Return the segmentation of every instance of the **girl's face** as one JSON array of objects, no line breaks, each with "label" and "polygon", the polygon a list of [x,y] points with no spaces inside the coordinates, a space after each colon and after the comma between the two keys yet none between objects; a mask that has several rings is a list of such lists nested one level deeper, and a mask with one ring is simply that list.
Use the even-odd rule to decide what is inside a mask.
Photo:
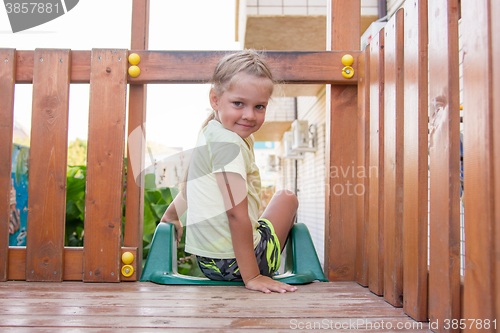
[{"label": "girl's face", "polygon": [[227,129],[237,133],[241,138],[246,138],[259,129],[262,125],[265,119],[265,114],[269,99],[271,95],[273,83],[270,79],[256,76],[242,72],[235,75],[232,83],[232,87],[224,92],[219,96],[213,88],[210,92],[210,101],[212,108],[216,111],[215,118],[218,121]]}]

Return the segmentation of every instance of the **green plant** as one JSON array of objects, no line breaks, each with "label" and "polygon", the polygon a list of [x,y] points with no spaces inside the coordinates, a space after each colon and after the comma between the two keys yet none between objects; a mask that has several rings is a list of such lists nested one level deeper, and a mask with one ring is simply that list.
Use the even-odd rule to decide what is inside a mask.
[{"label": "green plant", "polygon": [[85,165],[87,161],[87,142],[88,141],[77,138],[75,140],[70,142],[68,146],[68,164],[71,165]]},{"label": "green plant", "polygon": [[17,161],[15,167],[16,182],[18,185],[22,176],[22,175],[26,175],[28,180],[29,178],[29,154],[30,148],[25,146],[17,145],[19,144],[14,144],[13,147],[13,154],[15,154],[15,150],[19,150],[16,160]]},{"label": "green plant", "polygon": [[78,166],[68,166],[67,177],[66,211],[65,246],[83,246],[84,228],[85,196],[86,166],[82,165]]},{"label": "green plant", "polygon": [[[66,214],[65,246],[83,246],[84,233],[86,165],[79,165],[77,166],[68,166],[67,179]],[[153,188],[155,183],[154,174],[147,174],[145,177],[146,188],[144,192],[143,252],[143,259],[146,259],[150,248],[153,235],[165,211],[179,192],[177,188]],[[177,249],[178,267],[179,273],[188,275],[199,276],[203,276],[192,256],[187,256],[184,251],[185,245],[185,226],[184,232],[180,243]],[[123,220],[125,216],[125,201],[124,199]],[[185,215],[180,220],[185,224]],[[124,192],[126,193],[126,181],[125,186]]]},{"label": "green plant", "polygon": [[[143,259],[147,258],[156,226],[160,223],[161,218],[168,207],[179,192],[178,188],[147,188],[151,186],[146,186],[144,194],[144,215],[143,238]],[[192,256],[187,256],[184,250],[185,246],[185,241],[186,227],[184,226],[184,232],[178,247],[177,246],[178,272],[181,274],[196,276],[203,276]],[[154,184],[154,174],[145,174],[145,184]],[[182,223],[185,225],[185,213],[181,218]]]}]

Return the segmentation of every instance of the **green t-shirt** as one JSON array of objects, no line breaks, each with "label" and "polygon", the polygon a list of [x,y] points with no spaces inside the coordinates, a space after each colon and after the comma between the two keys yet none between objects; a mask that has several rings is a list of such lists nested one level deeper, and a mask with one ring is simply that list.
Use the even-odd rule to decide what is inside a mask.
[{"label": "green t-shirt", "polygon": [[188,205],[187,214],[186,251],[204,257],[222,259],[235,258],[228,221],[223,199],[216,180],[215,173],[224,172],[238,173],[246,182],[249,216],[253,229],[254,249],[260,241],[260,234],[257,230],[260,201],[261,183],[259,171],[255,161],[253,146],[254,141],[253,136],[243,139],[237,134],[224,128],[220,122],[212,120],[201,132],[198,138],[197,147],[191,158],[187,181],[187,201]]}]

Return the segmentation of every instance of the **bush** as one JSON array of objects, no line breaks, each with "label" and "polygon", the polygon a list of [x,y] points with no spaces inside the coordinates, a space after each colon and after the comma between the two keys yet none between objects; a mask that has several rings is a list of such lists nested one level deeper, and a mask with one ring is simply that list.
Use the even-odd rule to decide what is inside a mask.
[{"label": "bush", "polygon": [[[85,198],[86,165],[80,165],[78,166],[68,166],[67,179],[66,214],[65,246],[83,246],[84,234]],[[144,263],[149,251],[154,233],[158,224],[165,211],[178,193],[177,188],[146,188],[144,191],[144,213],[143,236],[143,255]],[[180,244],[177,249],[178,267],[178,272],[182,274],[198,276],[203,276],[196,263],[194,258],[187,256],[184,251],[185,243],[185,226],[184,231]],[[154,184],[154,175],[149,173],[146,177],[146,183]],[[125,201],[124,199],[123,221],[125,217]],[[185,225],[185,215],[180,219]]]}]

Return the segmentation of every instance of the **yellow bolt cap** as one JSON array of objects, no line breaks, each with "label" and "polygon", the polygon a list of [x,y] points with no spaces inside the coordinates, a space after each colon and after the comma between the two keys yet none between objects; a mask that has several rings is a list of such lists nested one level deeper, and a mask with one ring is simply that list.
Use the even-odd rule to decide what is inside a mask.
[{"label": "yellow bolt cap", "polygon": [[122,262],[127,265],[131,264],[132,263],[134,259],[134,255],[130,252],[124,252],[122,255]]},{"label": "yellow bolt cap", "polygon": [[130,64],[132,65],[136,65],[139,64],[140,60],[140,56],[138,54],[134,53],[133,53],[131,54],[130,54],[128,59]]},{"label": "yellow bolt cap", "polygon": [[354,75],[354,70],[351,66],[347,66],[343,68],[342,73],[343,76],[348,79],[352,78]]},{"label": "yellow bolt cap", "polygon": [[354,60],[353,56],[349,54],[347,54],[343,56],[341,61],[344,66],[351,66],[353,64]]},{"label": "yellow bolt cap", "polygon": [[124,265],[121,270],[122,275],[124,275],[125,277],[129,277],[134,274],[134,270],[133,266],[129,265]]},{"label": "yellow bolt cap", "polygon": [[134,78],[139,76],[140,74],[140,69],[139,67],[134,65],[134,66],[129,67],[128,72],[131,77],[135,77]]}]

